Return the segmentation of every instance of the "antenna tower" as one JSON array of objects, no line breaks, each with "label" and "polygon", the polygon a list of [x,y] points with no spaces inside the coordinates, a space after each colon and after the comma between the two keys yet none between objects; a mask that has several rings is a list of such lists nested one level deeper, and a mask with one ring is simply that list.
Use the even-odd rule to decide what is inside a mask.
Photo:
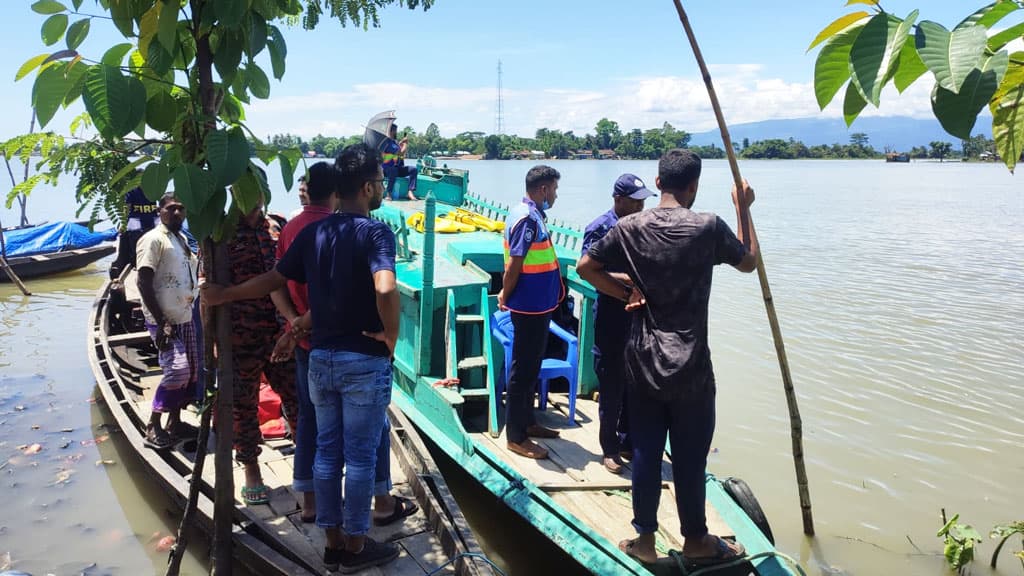
[{"label": "antenna tower", "polygon": [[500,135],[504,134],[504,110],[502,88],[502,64],[499,58],[497,69],[498,78],[497,83],[497,101],[495,123],[495,134]]}]

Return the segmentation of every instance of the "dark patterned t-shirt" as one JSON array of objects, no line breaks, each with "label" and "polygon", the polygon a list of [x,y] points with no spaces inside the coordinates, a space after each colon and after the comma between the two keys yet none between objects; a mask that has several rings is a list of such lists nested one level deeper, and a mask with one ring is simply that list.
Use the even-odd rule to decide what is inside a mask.
[{"label": "dark patterned t-shirt", "polygon": [[737,266],[742,260],[747,250],[722,219],[711,213],[697,213],[684,208],[658,208],[621,218],[618,223],[605,237],[590,248],[590,256],[608,267],[623,270],[629,275],[646,298],[646,307],[634,315],[626,345],[626,366],[630,383],[656,398],[667,400],[689,394],[707,392],[713,384],[712,366],[707,340],[708,305],[714,266],[723,263]]}]

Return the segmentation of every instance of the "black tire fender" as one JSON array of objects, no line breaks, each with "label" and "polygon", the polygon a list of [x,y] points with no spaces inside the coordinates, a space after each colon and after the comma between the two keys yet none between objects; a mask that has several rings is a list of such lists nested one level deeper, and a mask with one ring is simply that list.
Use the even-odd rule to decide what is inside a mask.
[{"label": "black tire fender", "polygon": [[730,477],[722,482],[723,488],[759,529],[771,544],[775,544],[774,537],[767,519],[763,510],[748,484],[740,478]]}]

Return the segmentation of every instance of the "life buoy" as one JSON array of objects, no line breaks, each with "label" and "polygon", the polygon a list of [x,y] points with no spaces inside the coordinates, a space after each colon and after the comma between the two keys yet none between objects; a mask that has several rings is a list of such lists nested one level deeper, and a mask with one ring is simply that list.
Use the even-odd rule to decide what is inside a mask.
[{"label": "life buoy", "polygon": [[776,544],[769,524],[761,506],[747,483],[739,478],[730,477],[722,482],[723,488],[758,528],[772,545]]}]

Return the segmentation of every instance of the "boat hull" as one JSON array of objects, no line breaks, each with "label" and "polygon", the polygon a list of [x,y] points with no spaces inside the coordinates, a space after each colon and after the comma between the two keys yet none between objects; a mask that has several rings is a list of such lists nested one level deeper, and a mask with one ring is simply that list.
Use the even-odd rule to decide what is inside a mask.
[{"label": "boat hull", "polygon": [[[20,257],[8,259],[8,263],[16,274],[23,279],[34,278],[68,272],[82,268],[117,251],[114,245],[100,245],[87,248],[54,253]],[[7,274],[0,274],[0,282],[10,282]]]}]

